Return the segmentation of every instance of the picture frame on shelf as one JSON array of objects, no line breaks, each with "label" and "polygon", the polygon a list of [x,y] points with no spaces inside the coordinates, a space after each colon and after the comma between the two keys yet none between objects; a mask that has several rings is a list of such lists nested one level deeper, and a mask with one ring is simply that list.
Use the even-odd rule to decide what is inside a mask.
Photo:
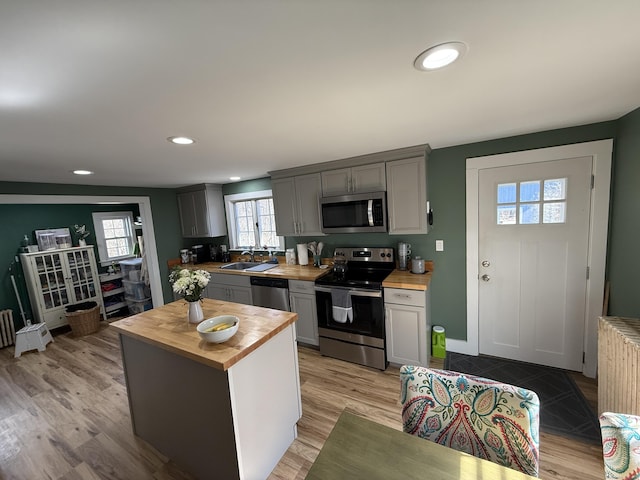
[{"label": "picture frame on shelf", "polygon": [[68,248],[72,246],[71,240],[70,229],[68,228],[56,228],[52,229],[48,229],[36,230],[34,231],[38,246],[38,251],[43,251],[54,250],[62,248]]}]

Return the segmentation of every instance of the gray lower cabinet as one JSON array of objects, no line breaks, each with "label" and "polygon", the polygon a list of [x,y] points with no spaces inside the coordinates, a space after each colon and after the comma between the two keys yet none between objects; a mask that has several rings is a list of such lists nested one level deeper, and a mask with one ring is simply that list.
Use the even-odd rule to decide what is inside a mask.
[{"label": "gray lower cabinet", "polygon": [[299,343],[318,346],[319,344],[317,314],[314,287],[314,282],[309,281],[289,280],[289,291],[291,311],[298,314],[298,319],[295,324],[296,332],[296,338]]},{"label": "gray lower cabinet", "polygon": [[428,229],[427,218],[426,165],[425,156],[386,162],[387,200],[389,235],[426,234]]},{"label": "gray lower cabinet", "polygon": [[387,359],[390,363],[401,365],[406,364],[413,365],[428,366],[430,347],[430,312],[429,291],[425,291],[389,288],[384,288],[386,341]]},{"label": "gray lower cabinet", "polygon": [[253,304],[250,281],[250,277],[246,276],[226,274],[219,274],[213,273],[209,283],[205,289],[204,296],[208,298],[250,305]]}]

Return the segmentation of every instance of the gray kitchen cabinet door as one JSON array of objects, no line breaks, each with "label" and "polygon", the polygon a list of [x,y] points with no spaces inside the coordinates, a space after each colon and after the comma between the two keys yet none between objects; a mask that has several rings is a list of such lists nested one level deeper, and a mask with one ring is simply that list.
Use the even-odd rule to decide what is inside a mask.
[{"label": "gray kitchen cabinet door", "polygon": [[427,233],[427,221],[426,162],[424,156],[415,158],[386,162],[387,192],[387,200],[389,231],[390,235],[422,234]]},{"label": "gray kitchen cabinet door", "polygon": [[293,176],[288,178],[276,179],[272,180],[271,184],[277,234],[281,236],[292,236],[297,234],[295,188],[295,181]]},{"label": "gray kitchen cabinet door", "polygon": [[218,185],[205,184],[196,186],[188,187],[192,190],[177,193],[182,235],[184,237],[213,237],[225,235],[227,234],[224,206],[221,187]]},{"label": "gray kitchen cabinet door", "polygon": [[291,311],[298,314],[298,319],[295,324],[296,332],[296,338],[298,342],[310,345],[318,346],[319,342],[317,312],[314,288],[314,283],[309,281],[289,280]]},{"label": "gray kitchen cabinet door", "polygon": [[236,286],[232,287],[229,287],[230,293],[230,301],[235,303],[239,303],[248,305],[252,305],[253,303],[251,288],[249,287],[241,287]]},{"label": "gray kitchen cabinet door", "polygon": [[322,187],[322,196],[329,196],[342,195],[352,193],[362,193],[386,190],[386,177],[385,162],[380,163],[370,164],[360,166],[340,169],[325,171],[321,173]]},{"label": "gray kitchen cabinet door", "polygon": [[333,170],[325,171],[321,173],[322,191],[322,196],[333,196],[346,194],[350,192],[351,172],[351,168],[345,168]]},{"label": "gray kitchen cabinet door", "polygon": [[352,180],[352,193],[361,193],[381,191],[386,191],[386,175],[385,162],[376,164],[362,165],[357,167],[353,167],[351,176]]},{"label": "gray kitchen cabinet door", "polygon": [[389,288],[384,288],[385,300],[385,323],[387,358],[389,362],[400,365],[405,364],[428,366],[430,346],[430,311],[429,292]]},{"label": "gray kitchen cabinet door", "polygon": [[319,197],[321,189],[320,173],[272,180],[272,193],[274,204],[277,234],[283,236],[308,236],[323,235],[320,228]]},{"label": "gray kitchen cabinet door", "polygon": [[194,192],[189,192],[185,193],[180,193],[177,195],[181,224],[182,237],[190,237],[195,236],[196,222],[197,224],[193,193]]},{"label": "gray kitchen cabinet door", "polygon": [[321,183],[320,174],[314,174],[304,175],[295,177],[295,185],[297,205],[297,220],[300,227],[297,235],[306,236],[319,236],[324,235],[321,230],[321,224],[319,204],[319,200],[321,193]]}]

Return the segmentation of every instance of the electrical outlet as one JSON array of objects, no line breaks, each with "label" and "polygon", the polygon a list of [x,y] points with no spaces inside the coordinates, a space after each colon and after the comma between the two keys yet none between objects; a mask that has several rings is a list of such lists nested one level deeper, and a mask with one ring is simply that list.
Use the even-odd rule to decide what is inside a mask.
[{"label": "electrical outlet", "polygon": [[436,251],[444,251],[444,241],[442,240],[436,240]]}]

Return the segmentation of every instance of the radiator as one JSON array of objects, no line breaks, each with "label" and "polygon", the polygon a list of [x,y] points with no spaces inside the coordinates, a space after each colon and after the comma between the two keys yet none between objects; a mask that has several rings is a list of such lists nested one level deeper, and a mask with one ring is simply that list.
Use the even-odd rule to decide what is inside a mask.
[{"label": "radiator", "polygon": [[601,317],[599,321],[598,334],[598,406],[599,414],[606,411],[636,415],[640,415],[640,319],[636,319],[616,317]]},{"label": "radiator", "polygon": [[0,348],[15,344],[15,340],[16,336],[14,324],[13,319],[12,310],[9,309],[0,311]]}]

